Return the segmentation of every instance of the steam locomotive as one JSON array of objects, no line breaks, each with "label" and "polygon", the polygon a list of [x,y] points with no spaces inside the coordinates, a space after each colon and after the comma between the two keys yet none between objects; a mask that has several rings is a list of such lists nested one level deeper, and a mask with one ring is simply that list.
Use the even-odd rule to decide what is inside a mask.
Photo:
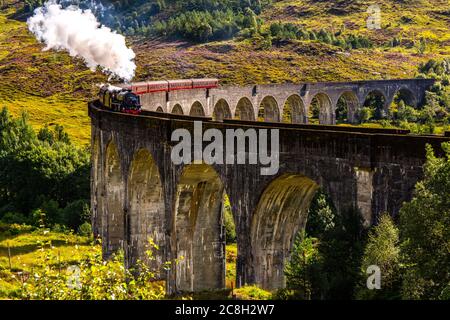
[{"label": "steam locomotive", "polygon": [[189,79],[187,80],[175,80],[163,81],[141,82],[134,83],[127,85],[121,85],[117,86],[107,85],[102,86],[99,93],[99,100],[103,107],[113,111],[135,114],[139,114],[141,111],[141,107],[140,96],[146,94],[158,92],[169,92],[179,90],[208,89],[217,88],[219,83],[219,79]]},{"label": "steam locomotive", "polygon": [[116,87],[111,85],[105,85],[100,88],[99,96],[99,100],[103,107],[109,110],[119,112],[134,114],[139,114],[141,110],[141,105],[139,96],[128,89],[120,87]]}]

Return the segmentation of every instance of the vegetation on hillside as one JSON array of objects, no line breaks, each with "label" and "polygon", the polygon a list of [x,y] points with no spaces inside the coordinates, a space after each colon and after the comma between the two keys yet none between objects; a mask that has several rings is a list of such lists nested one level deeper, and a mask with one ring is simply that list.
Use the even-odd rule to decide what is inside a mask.
[{"label": "vegetation on hillside", "polygon": [[38,226],[42,224],[47,225],[60,224],[76,230],[85,222],[89,220],[89,193],[90,159],[88,151],[74,146],[61,126],[57,125],[53,130],[45,126],[36,134],[29,124],[25,112],[21,117],[13,118],[5,107],[0,113],[0,219],[9,223],[26,223]]},{"label": "vegetation on hillside", "polygon": [[[415,76],[418,65],[432,59],[438,60],[449,55],[448,15],[438,0],[411,2],[389,0],[377,1],[382,10],[382,30],[370,30],[366,28],[366,10],[369,3],[362,1],[324,1],[300,0],[264,1],[216,1],[208,0],[166,1],[102,1],[105,11],[98,15],[102,21],[119,31],[126,33],[129,44],[137,54],[136,62],[138,66],[135,81],[174,78],[219,77],[223,84],[277,83],[288,82],[356,80],[392,78],[410,78]],[[93,74],[80,59],[73,59],[65,52],[42,51],[43,46],[34,39],[23,22],[42,1],[3,0],[0,5],[0,107],[6,106],[15,117],[27,110],[31,124],[37,131],[46,124],[51,127],[57,124],[63,125],[76,144],[88,144],[90,131],[86,103],[96,95],[97,84],[107,82],[107,77],[98,72]],[[188,35],[196,30],[197,19],[204,29],[232,29],[230,38],[211,38],[204,44]],[[158,36],[156,23],[169,25],[171,20],[177,20],[172,30]],[[147,29],[132,36],[126,31],[129,25],[134,29]],[[242,29],[234,29],[235,19],[240,21]],[[168,35],[179,29],[186,35]],[[78,1],[85,9],[90,1]],[[203,15],[210,15],[206,28]],[[430,132],[429,128],[417,128],[417,132],[423,131]],[[199,18],[194,19],[186,15],[195,15]],[[439,123],[437,131],[443,130]],[[183,29],[185,23],[190,25]]]}]

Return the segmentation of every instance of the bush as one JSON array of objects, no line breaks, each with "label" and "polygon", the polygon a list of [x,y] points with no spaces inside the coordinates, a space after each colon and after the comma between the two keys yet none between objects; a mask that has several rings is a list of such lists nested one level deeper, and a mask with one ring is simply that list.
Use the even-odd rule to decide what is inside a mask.
[{"label": "bush", "polygon": [[78,229],[78,233],[80,236],[91,237],[92,237],[92,228],[90,223],[86,222],[85,221]]},{"label": "bush", "polygon": [[365,107],[361,108],[358,114],[358,118],[361,123],[367,122],[373,118],[375,113],[373,109],[369,107]]},{"label": "bush", "polygon": [[29,221],[23,214],[19,213],[8,212],[4,214],[1,220],[3,223],[8,224],[25,224],[29,222]]},{"label": "bush", "polygon": [[269,300],[273,297],[271,293],[260,288],[254,285],[252,286],[245,286],[234,290],[234,294],[235,294],[237,299],[244,300]]},{"label": "bush", "polygon": [[[60,266],[57,255],[50,253],[42,253],[41,264],[35,268],[33,274],[25,282],[19,292],[21,299],[57,300],[148,300],[164,298],[165,294],[163,283],[155,281],[155,273],[147,267],[148,266],[139,260],[135,269],[126,269],[123,264],[124,258],[123,253],[116,254],[109,260],[104,262],[100,251],[98,247],[93,246],[87,257],[76,266]],[[147,251],[148,259],[153,259],[152,251],[154,247]],[[61,267],[65,268],[66,272],[61,272]]]},{"label": "bush", "polygon": [[82,224],[86,222],[90,222],[90,210],[89,205],[86,200],[78,200],[68,204],[62,211],[62,220],[67,227],[74,229],[72,230],[77,230]]}]

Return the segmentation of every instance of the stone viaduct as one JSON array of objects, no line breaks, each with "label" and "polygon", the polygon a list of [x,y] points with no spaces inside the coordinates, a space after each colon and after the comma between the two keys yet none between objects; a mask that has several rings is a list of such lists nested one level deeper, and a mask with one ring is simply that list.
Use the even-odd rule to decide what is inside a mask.
[{"label": "stone viaduct", "polygon": [[[94,233],[102,237],[104,258],[120,249],[124,250],[126,267],[133,266],[139,258],[158,270],[158,277],[166,280],[169,292],[192,291],[223,288],[225,284],[225,236],[223,220],[223,201],[225,192],[229,198],[236,227],[238,250],[236,285],[255,284],[267,289],[284,287],[284,263],[289,257],[295,236],[306,224],[308,208],[316,191],[321,188],[330,196],[339,215],[349,209],[359,209],[366,223],[374,223],[382,212],[388,212],[395,216],[404,202],[410,199],[416,182],[422,177],[426,143],[432,145],[442,155],[441,143],[450,140],[449,136],[417,136],[403,130],[377,129],[320,125],[264,122],[230,119],[216,119],[151,111],[146,111],[137,116],[102,110],[96,101],[88,104],[92,125],[92,172],[91,191]],[[203,130],[216,129],[223,133],[227,129],[254,129],[259,136],[262,129],[279,129],[279,172],[273,176],[261,176],[261,165],[217,164],[208,165],[204,163],[175,165],[171,160],[171,152],[175,144],[170,138],[175,129],[184,129],[193,134],[195,121],[202,121]],[[314,95],[325,94],[332,109],[342,92],[352,92],[360,102],[368,92],[377,88],[390,99],[394,93],[405,86],[414,93],[414,101],[422,100],[426,81],[407,80],[396,82],[363,82],[343,84],[292,85],[282,86],[281,92],[277,92],[276,86],[241,87],[235,95],[230,92],[231,87],[211,90],[202,96],[188,97],[188,91],[167,95],[162,111],[167,111],[179,104],[186,115],[198,101],[207,115],[212,115],[214,106],[222,99],[228,104],[230,114],[236,114],[244,95],[249,101],[252,113],[256,114],[256,107],[270,92],[277,105],[282,105],[293,95],[297,95],[305,106],[309,105]],[[148,261],[145,254],[149,237],[160,247],[155,253],[155,260]],[[168,268],[162,269],[163,262],[178,260]],[[149,105],[147,98],[146,109],[156,110],[161,104]],[[332,113],[321,118],[331,121]]]},{"label": "stone viaduct", "polygon": [[146,94],[140,97],[145,110],[197,116],[206,116],[218,120],[225,118],[238,118],[242,120],[263,120],[269,122],[277,122],[308,123],[314,104],[319,111],[319,124],[335,124],[337,104],[340,99],[347,107],[347,122],[352,123],[357,122],[357,112],[364,104],[368,97],[373,95],[380,97],[380,108],[385,114],[389,114],[389,108],[397,94],[409,105],[415,107],[423,101],[426,90],[433,84],[435,80],[413,79],[404,80],[385,80],[350,82],[307,83],[299,84],[282,84],[243,86],[222,86],[216,89],[206,89],[186,90]]}]

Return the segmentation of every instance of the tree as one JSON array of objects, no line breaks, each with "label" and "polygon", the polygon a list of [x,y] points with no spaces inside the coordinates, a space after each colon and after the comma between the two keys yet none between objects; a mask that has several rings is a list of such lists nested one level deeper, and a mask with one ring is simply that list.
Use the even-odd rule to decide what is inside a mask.
[{"label": "tree", "polygon": [[[42,128],[37,136],[28,122],[26,114],[16,119],[10,116],[7,110],[3,109],[0,114],[0,214],[5,212],[3,208],[10,212],[19,212],[29,217],[37,209],[41,209],[45,212],[50,223],[63,223],[60,209],[75,201],[89,199],[89,188],[90,162],[89,154],[86,150],[78,148],[72,145],[68,136],[60,125],[51,130],[47,127]],[[74,221],[80,221],[75,216]],[[81,215],[82,211],[75,214]]]},{"label": "tree", "polygon": [[399,294],[399,289],[401,281],[400,270],[400,258],[399,231],[391,217],[387,214],[384,214],[380,217],[379,224],[370,231],[362,260],[362,266],[361,270],[363,279],[366,279],[367,275],[366,272],[369,266],[375,265],[381,269],[381,290],[368,290],[364,280],[361,287],[358,291],[357,297],[361,299],[387,299],[398,298]]},{"label": "tree", "polygon": [[358,114],[358,118],[361,123],[367,122],[373,118],[374,116],[374,111],[372,108],[368,107],[362,107]]},{"label": "tree", "polygon": [[402,259],[406,269],[402,287],[403,298],[410,299],[437,299],[443,295],[448,288],[450,281],[450,256],[448,252],[450,245],[450,144],[446,143],[442,146],[445,152],[445,157],[436,157],[431,146],[427,146],[427,160],[424,170],[424,179],[416,185],[413,199],[402,207],[400,214],[400,231],[402,250]]},{"label": "tree", "polygon": [[313,237],[322,238],[324,235],[335,227],[335,215],[334,208],[330,205],[331,201],[330,200],[323,191],[319,191],[316,195],[312,202],[309,212],[308,217],[308,221],[306,227],[306,231],[308,235]]},{"label": "tree", "polygon": [[330,231],[326,232],[324,236],[321,240],[319,249],[323,260],[321,272],[325,280],[321,282],[321,297],[325,299],[353,299],[355,295],[355,291],[361,280],[360,270],[362,258],[366,241],[366,233],[364,227],[361,213],[356,208],[348,208],[335,217],[335,225]]},{"label": "tree", "polygon": [[360,281],[360,275],[361,259],[365,242],[365,234],[360,212],[351,208],[337,214],[329,198],[323,192],[319,192],[312,202],[306,227],[306,235],[302,233],[297,237],[290,262],[286,271],[288,289],[294,290],[294,298],[307,299],[352,299],[357,285]]},{"label": "tree", "polygon": [[304,233],[299,233],[296,238],[290,259],[285,268],[285,274],[287,282],[287,289],[294,290],[296,297],[305,300],[310,300],[313,295],[313,291],[317,286],[317,279],[320,274],[321,262],[320,254],[318,248],[318,239],[309,237],[306,237]]}]

